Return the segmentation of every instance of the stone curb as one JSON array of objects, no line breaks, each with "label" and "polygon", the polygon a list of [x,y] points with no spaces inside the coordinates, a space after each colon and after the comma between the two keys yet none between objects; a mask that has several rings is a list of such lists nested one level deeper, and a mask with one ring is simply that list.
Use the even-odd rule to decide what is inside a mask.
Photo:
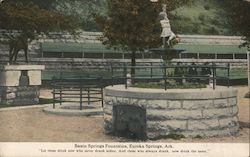
[{"label": "stone curb", "polygon": [[91,109],[75,110],[71,110],[56,108],[54,110],[52,106],[50,106],[45,108],[42,110],[46,113],[58,115],[69,116],[94,116],[103,114],[103,109],[101,108]]},{"label": "stone curb", "polygon": [[10,111],[24,109],[28,109],[41,108],[50,106],[52,104],[46,104],[42,105],[36,105],[22,106],[8,107],[4,108],[0,108],[0,112],[3,111]]},{"label": "stone curb", "polygon": [[144,89],[139,88],[129,87],[129,88],[125,90],[124,86],[120,85],[116,85],[114,86],[109,86],[104,89],[105,96],[121,97],[142,99],[153,100],[180,100],[178,99],[187,100],[197,100],[218,99],[231,97],[233,97],[238,94],[237,93],[237,89],[229,88],[232,90],[228,90],[228,88],[224,87],[217,87],[216,90],[208,89],[207,88],[201,89],[194,89],[190,90],[180,89],[170,89],[165,91],[165,90],[160,89],[156,90],[157,89],[152,89],[142,88]]}]

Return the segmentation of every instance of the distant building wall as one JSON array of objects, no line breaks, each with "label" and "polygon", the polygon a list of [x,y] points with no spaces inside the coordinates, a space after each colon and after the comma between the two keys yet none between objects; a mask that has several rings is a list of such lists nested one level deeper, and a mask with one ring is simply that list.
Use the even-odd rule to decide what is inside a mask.
[{"label": "distant building wall", "polygon": [[[69,43],[67,42],[86,43],[100,43],[99,37],[103,34],[100,32],[80,32],[76,39],[72,35],[68,34],[56,33],[51,33],[50,37],[49,38],[45,36],[40,36],[39,40],[36,40],[29,44],[29,53],[28,53],[30,60],[34,62],[33,63],[38,61],[41,65],[42,63],[46,64],[49,64],[50,60],[54,60],[50,63],[60,62],[62,62],[58,64],[72,65],[74,68],[74,62],[82,62],[86,63],[90,62],[91,65],[94,59],[91,59],[91,61],[87,60],[89,59],[73,58],[74,59],[67,58],[53,58],[49,59],[43,58],[42,60],[41,44],[45,42],[62,42]],[[179,35],[181,39],[181,43],[186,44],[197,44],[216,45],[214,44],[223,45],[238,45],[242,43],[242,41],[241,37],[237,36],[215,36],[195,35]],[[9,53],[8,50],[8,45],[0,45],[0,61],[5,62],[7,62]],[[229,59],[226,59],[222,60],[217,60],[217,61],[234,62],[238,62],[242,63],[242,65],[246,67],[247,60],[235,60],[233,61]],[[25,60],[24,53],[20,51],[18,59],[19,61],[23,61]],[[111,59],[96,59],[97,62],[104,62],[108,61],[109,62],[113,60]],[[125,60],[121,58],[122,59],[114,59],[115,62],[120,61],[124,61],[129,62],[130,60],[129,59]],[[4,30],[0,30],[0,40],[3,40],[2,34]],[[191,58],[192,59],[187,59],[184,61],[195,61],[195,60]],[[203,62],[209,61],[205,59],[201,59],[198,61],[205,61]],[[215,59],[210,60],[212,61],[216,61]],[[159,59],[155,59],[156,62]]]}]

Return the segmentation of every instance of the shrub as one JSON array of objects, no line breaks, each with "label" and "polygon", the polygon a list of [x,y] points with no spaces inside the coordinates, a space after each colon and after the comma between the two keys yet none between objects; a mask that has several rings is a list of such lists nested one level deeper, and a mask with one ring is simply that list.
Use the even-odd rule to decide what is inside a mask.
[{"label": "shrub", "polygon": [[[205,88],[206,86],[206,85],[201,83],[195,82],[187,82],[183,84],[181,83],[179,83],[174,80],[167,80],[167,81],[166,85],[167,89],[188,89],[201,88]],[[150,88],[163,89],[165,85],[164,86],[165,82],[163,81],[159,81],[161,82],[146,82],[148,83],[142,82],[138,82],[132,85],[132,87],[145,88]]]},{"label": "shrub", "polygon": [[184,135],[180,134],[171,133],[167,135],[163,135],[155,138],[151,138],[151,140],[168,139],[170,139],[179,140],[183,138],[186,138]]},{"label": "shrub", "polygon": [[200,23],[205,23],[206,19],[206,15],[204,14],[200,14],[198,17],[198,19],[202,22]]},{"label": "shrub", "polygon": [[206,10],[210,10],[210,6],[207,4],[205,5],[204,6],[205,11]]}]

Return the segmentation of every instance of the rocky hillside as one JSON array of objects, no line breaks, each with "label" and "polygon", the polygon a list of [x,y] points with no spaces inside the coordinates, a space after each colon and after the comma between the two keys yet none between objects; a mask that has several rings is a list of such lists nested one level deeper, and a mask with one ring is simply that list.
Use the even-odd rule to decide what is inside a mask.
[{"label": "rocky hillside", "polygon": [[[169,16],[171,21],[171,24],[175,32],[179,34],[192,34],[213,35],[235,35],[231,31],[230,26],[229,28],[227,17],[226,19],[226,14],[222,0],[195,0],[192,5],[184,6],[175,10],[171,12]],[[98,31],[98,28],[95,23],[93,16],[96,13],[105,14],[106,10],[106,0],[57,0],[56,3],[55,8],[59,11],[69,15],[73,15],[77,17],[82,25],[83,29],[87,31]]]},{"label": "rocky hillside", "polygon": [[54,4],[54,8],[58,11],[63,13],[67,15],[71,15],[77,18],[77,19],[82,27],[85,31],[99,31],[95,23],[94,17],[92,16],[96,13],[103,14],[105,14],[106,10],[106,0],[59,0]]},{"label": "rocky hillside", "polygon": [[171,16],[172,20],[171,23],[176,32],[180,34],[193,34],[214,35],[235,35],[231,30],[226,14],[225,7],[224,9],[223,1],[219,0],[196,0],[193,5],[188,6],[184,6],[175,10],[171,12]]}]

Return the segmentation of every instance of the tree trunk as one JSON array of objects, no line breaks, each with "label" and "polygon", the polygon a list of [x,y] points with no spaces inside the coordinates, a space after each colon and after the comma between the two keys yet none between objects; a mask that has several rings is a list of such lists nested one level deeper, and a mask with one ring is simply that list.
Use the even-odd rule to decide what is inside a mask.
[{"label": "tree trunk", "polygon": [[131,83],[134,84],[135,82],[134,78],[135,76],[135,68],[132,68],[136,66],[136,53],[134,50],[131,55],[131,67],[132,65],[131,72]]}]

